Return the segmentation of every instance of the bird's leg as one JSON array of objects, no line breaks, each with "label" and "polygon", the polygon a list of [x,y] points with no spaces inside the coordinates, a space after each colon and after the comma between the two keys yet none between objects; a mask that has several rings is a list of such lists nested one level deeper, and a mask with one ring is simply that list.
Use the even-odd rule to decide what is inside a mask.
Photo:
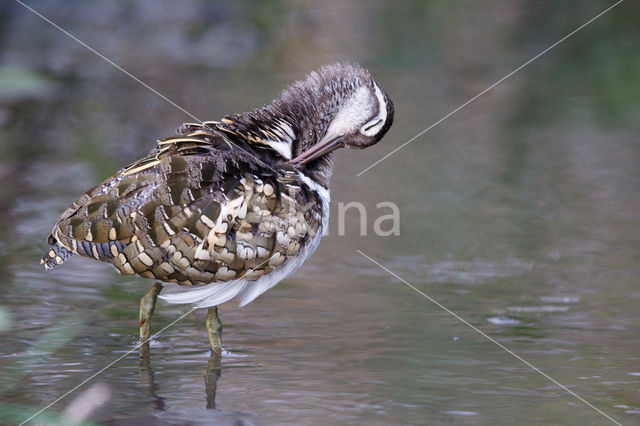
[{"label": "bird's leg", "polygon": [[218,380],[221,375],[222,334],[222,324],[218,315],[218,306],[208,307],[206,322],[206,326],[210,343],[212,350],[205,375],[205,387],[207,406],[208,409],[216,409],[215,400]]},{"label": "bird's leg", "polygon": [[163,287],[160,282],[156,282],[149,292],[141,299],[140,304],[139,318],[140,320],[139,326],[140,330],[140,349],[142,354],[145,345],[148,352],[148,343],[150,336],[150,321],[156,305],[157,297]]},{"label": "bird's leg", "polygon": [[212,350],[217,356],[221,356],[222,352],[222,324],[220,321],[218,314],[218,306],[208,307],[208,312],[206,320],[206,326],[208,333],[208,335]]}]

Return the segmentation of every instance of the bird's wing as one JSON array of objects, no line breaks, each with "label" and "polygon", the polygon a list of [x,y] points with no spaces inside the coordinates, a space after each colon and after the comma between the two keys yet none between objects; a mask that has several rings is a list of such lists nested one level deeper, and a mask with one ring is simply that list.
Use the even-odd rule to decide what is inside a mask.
[{"label": "bird's wing", "polygon": [[127,167],[85,194],[63,213],[52,234],[55,243],[76,254],[111,262],[120,272],[184,284],[196,284],[228,281],[243,276],[252,281],[276,268],[289,256],[295,256],[303,242],[318,231],[320,220],[318,212],[312,209],[299,209],[300,205],[308,204],[312,196],[301,189],[296,173],[258,178],[252,169],[255,165],[249,156],[233,151],[220,135],[199,131],[158,141],[160,145],[146,157]]}]

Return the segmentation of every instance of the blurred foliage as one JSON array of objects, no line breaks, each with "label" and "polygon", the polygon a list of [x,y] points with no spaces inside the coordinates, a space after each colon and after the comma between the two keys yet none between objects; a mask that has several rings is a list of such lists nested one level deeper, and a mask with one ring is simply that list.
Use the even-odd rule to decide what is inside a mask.
[{"label": "blurred foliage", "polygon": [[[538,61],[536,75],[523,89],[521,96],[520,108],[513,112],[519,123],[527,122],[531,124],[541,121],[565,121],[573,118],[576,113],[584,113],[579,107],[593,109],[592,117],[607,125],[635,124],[640,107],[640,56],[628,52],[640,48],[640,2],[625,2],[609,13],[605,14],[547,54]],[[525,18],[512,37],[518,49],[525,49],[530,52],[542,49],[584,23],[587,16],[595,16],[595,12],[601,11],[613,3],[608,1],[590,2],[553,1],[547,0],[541,2],[529,3],[523,14]]]},{"label": "blurred foliage", "polygon": [[[18,424],[22,422],[39,411],[39,408],[26,405],[14,404],[0,404],[0,417],[5,423]],[[40,425],[58,425],[63,426],[67,425],[82,426],[97,426],[99,423],[87,422],[79,422],[70,419],[64,415],[48,411],[45,411],[37,416],[30,422]]]},{"label": "blurred foliage", "polygon": [[[20,65],[5,61],[0,65],[0,152],[3,156],[22,158],[57,153],[62,156],[73,156],[91,164],[97,176],[105,177],[127,158],[151,148],[154,137],[162,136],[152,115],[157,105],[172,116],[174,111],[146,90],[65,37],[55,37],[43,41],[52,46],[49,51]],[[358,3],[374,27],[385,29],[368,39],[374,48],[369,57],[353,59],[403,73],[428,69],[431,74],[440,75],[445,84],[461,85],[457,73],[487,85],[583,23],[584,17],[605,8],[608,2],[574,4],[566,1],[518,2],[509,5],[500,17],[492,9],[478,9],[478,14],[472,16],[466,10],[474,7],[471,1],[412,1],[403,3],[403,8],[394,3]],[[127,58],[119,49],[140,51],[137,45],[147,44],[137,63],[134,56],[123,64],[140,77],[166,66],[167,78],[149,82],[174,99],[177,92],[187,95],[177,100],[191,111],[202,101],[198,86],[192,87],[183,79],[217,73],[216,68],[233,66],[244,80],[260,74],[260,63],[296,53],[290,51],[292,39],[287,31],[293,31],[292,22],[321,23],[312,8],[306,11],[286,1],[244,0],[233,4],[197,2],[176,18],[174,26],[164,28],[163,37],[149,32],[149,26],[165,24],[164,13],[147,14],[147,6],[126,1],[102,10],[78,4],[72,19],[79,25],[76,32],[93,21],[101,23],[107,12],[115,16],[128,15],[118,23],[118,30],[125,33],[145,27],[145,33],[121,46],[109,44],[100,49],[100,42],[115,43],[116,39],[99,39],[100,34],[81,34],[100,50],[106,49],[117,62]],[[604,124],[633,123],[640,105],[640,57],[626,53],[639,45],[640,5],[631,2],[604,16],[530,66],[524,73],[535,73],[535,77],[522,87],[518,102],[514,104],[510,127],[518,129],[520,124],[571,119],[572,114],[580,112],[577,105],[593,109],[593,115]],[[477,48],[496,43],[509,44],[522,53],[520,62],[507,61],[502,57],[481,57],[476,55]],[[484,39],[471,26],[496,21],[496,33]],[[28,41],[4,28],[18,49]],[[31,38],[43,39],[52,29],[40,25]],[[231,34],[225,35],[228,28],[243,28],[245,41]],[[36,130],[51,125],[49,140],[37,140],[43,133]],[[22,17],[24,10],[8,7],[3,13]],[[163,53],[148,45],[165,40]],[[85,74],[85,63],[101,74]],[[10,50],[4,57],[26,57]],[[122,83],[109,85],[110,78]],[[142,103],[130,101],[143,96]],[[22,143],[26,139],[37,143]]]},{"label": "blurred foliage", "polygon": [[33,99],[41,99],[51,96],[54,92],[55,84],[41,73],[31,69],[12,66],[0,66],[0,105],[23,101]]}]

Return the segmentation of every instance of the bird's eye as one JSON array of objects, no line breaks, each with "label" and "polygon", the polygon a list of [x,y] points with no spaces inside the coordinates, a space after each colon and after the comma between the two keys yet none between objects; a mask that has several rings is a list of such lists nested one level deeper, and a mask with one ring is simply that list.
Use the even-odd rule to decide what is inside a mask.
[{"label": "bird's eye", "polygon": [[375,135],[382,126],[383,122],[383,118],[377,117],[367,123],[362,127],[360,132],[364,135],[367,136],[371,136]]}]

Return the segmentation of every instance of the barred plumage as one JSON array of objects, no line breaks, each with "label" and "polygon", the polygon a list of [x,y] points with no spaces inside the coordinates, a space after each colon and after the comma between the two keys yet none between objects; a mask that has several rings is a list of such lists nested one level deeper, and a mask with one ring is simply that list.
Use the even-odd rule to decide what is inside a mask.
[{"label": "barred plumage", "polygon": [[363,148],[378,142],[393,122],[393,106],[387,95],[365,70],[355,65],[336,64],[324,68],[285,90],[272,104],[252,112],[225,117],[220,121],[182,124],[175,136],[158,140],[157,145],[147,156],[124,168],[83,195],[62,214],[49,237],[51,248],[41,260],[46,269],[54,268],[75,254],[111,263],[120,272],[188,286],[202,286],[188,294],[164,295],[165,300],[177,303],[196,303],[200,306],[214,306],[238,295],[247,303],[296,269],[315,249],[327,224],[329,196],[328,186],[333,164],[333,150],[340,147]]}]

